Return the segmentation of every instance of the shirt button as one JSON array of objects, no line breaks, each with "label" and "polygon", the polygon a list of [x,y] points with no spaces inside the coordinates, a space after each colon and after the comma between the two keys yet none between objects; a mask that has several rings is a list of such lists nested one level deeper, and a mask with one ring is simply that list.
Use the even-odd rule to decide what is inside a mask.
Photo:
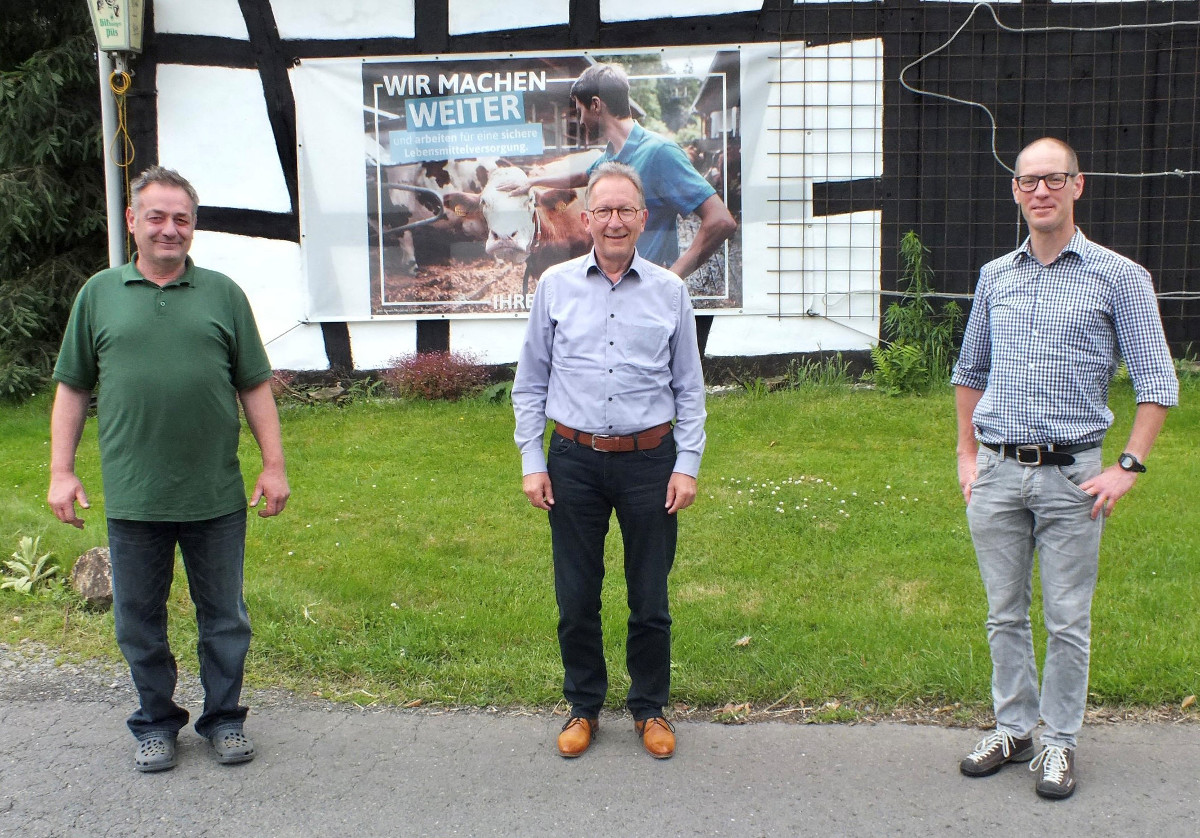
[{"label": "shirt button", "polygon": [[165,301],[160,301],[160,307],[165,306]]},{"label": "shirt button", "polygon": [[615,318],[615,314],[614,313],[610,313],[610,318]]}]

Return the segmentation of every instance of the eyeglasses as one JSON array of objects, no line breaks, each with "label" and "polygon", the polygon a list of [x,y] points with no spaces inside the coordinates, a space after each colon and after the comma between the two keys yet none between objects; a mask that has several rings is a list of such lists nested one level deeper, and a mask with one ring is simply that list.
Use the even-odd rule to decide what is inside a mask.
[{"label": "eyeglasses", "polygon": [[1048,189],[1059,190],[1065,187],[1069,178],[1074,177],[1077,173],[1058,172],[1039,176],[1031,175],[1020,176],[1015,178],[1019,190],[1023,192],[1034,192],[1038,187],[1039,182],[1044,181]]},{"label": "eyeglasses", "polygon": [[597,222],[604,223],[609,221],[615,212],[620,220],[627,223],[633,221],[642,210],[638,208],[630,207],[610,208],[612,207],[603,207],[589,210]]}]

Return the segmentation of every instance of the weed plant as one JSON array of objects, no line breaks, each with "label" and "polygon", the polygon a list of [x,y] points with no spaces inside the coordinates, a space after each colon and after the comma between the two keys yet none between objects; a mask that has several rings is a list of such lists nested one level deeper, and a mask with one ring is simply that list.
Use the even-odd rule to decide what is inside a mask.
[{"label": "weed plant", "polygon": [[[761,396],[739,393],[709,400],[708,442],[697,503],[681,514],[680,546],[671,581],[674,624],[673,700],[692,706],[825,707],[821,719],[852,718],[862,710],[954,704],[983,710],[990,705],[985,602],[955,478],[953,395],[891,397],[850,388],[800,388]],[[337,407],[287,403],[280,406],[293,496],[282,517],[249,519],[246,595],[255,632],[247,674],[251,686],[279,685],[348,701],[469,705],[552,706],[562,699],[548,523],[522,496],[510,407],[480,399],[454,403],[374,400]],[[1174,705],[1200,689],[1200,611],[1195,607],[1200,547],[1188,490],[1197,475],[1200,383],[1184,380],[1183,405],[1172,411],[1141,479],[1107,523],[1093,617],[1091,699],[1101,705]],[[82,532],[55,522],[46,508],[48,397],[0,412],[0,541],[34,534],[64,562],[106,539],[93,422],[87,424],[77,463],[93,504]],[[92,613],[70,600],[25,597],[0,591],[0,642],[41,641],[74,656],[117,658],[110,615]],[[618,532],[609,536],[603,615],[613,708],[624,698],[625,604]],[[195,626],[181,569],[169,603],[172,639],[182,666],[195,671]],[[1128,382],[1115,383],[1112,402],[1117,418],[1104,453],[1111,463],[1127,438],[1135,401]],[[247,432],[241,454],[248,481],[254,480],[258,452]],[[1038,601],[1033,614],[1038,647],[1045,645]]]},{"label": "weed plant", "polygon": [[931,302],[933,270],[928,260],[929,252],[914,231],[908,231],[901,240],[900,251],[903,273],[900,282],[905,298],[900,302],[893,302],[884,313],[884,331],[890,339],[886,347],[881,344],[872,348],[871,354],[875,369],[870,375],[870,381],[887,394],[918,393],[948,381],[956,356],[955,346],[963,316],[962,308],[953,301],[944,303],[938,311]]},{"label": "weed plant", "polygon": [[788,389],[796,389],[812,387],[826,387],[843,388],[855,383],[850,363],[840,352],[832,356],[819,359],[800,360],[796,359],[790,361],[784,377],[784,387]]}]

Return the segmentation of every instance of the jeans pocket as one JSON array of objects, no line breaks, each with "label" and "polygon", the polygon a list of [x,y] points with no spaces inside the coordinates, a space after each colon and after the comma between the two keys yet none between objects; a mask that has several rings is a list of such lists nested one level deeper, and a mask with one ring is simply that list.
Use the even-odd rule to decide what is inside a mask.
[{"label": "jeans pocket", "polygon": [[673,461],[677,455],[676,448],[672,434],[668,434],[660,443],[659,445],[652,449],[641,449],[638,453],[645,459],[652,461],[659,461],[669,459]]},{"label": "jeans pocket", "polygon": [[1070,466],[1059,466],[1052,469],[1058,480],[1069,493],[1081,502],[1093,503],[1096,499],[1079,486],[1099,473],[1099,469],[1083,464],[1077,463]]},{"label": "jeans pocket", "polygon": [[1001,460],[1000,456],[986,447],[981,446],[977,455],[976,462],[976,479],[971,483],[972,488],[980,484],[990,477],[994,475]]}]

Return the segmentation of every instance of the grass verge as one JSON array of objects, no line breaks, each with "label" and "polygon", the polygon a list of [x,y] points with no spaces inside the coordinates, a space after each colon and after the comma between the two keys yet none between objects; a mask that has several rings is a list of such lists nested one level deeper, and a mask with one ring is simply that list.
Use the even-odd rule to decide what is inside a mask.
[{"label": "grass verge", "polygon": [[[829,720],[902,708],[949,706],[964,719],[988,705],[990,665],[984,632],[985,604],[954,475],[952,394],[897,398],[841,387],[807,387],[758,397],[738,393],[710,400],[709,439],[697,505],[683,513],[679,551],[672,579],[675,701],[694,707],[812,707]],[[364,702],[551,707],[561,696],[547,521],[521,495],[510,408],[481,402],[437,403],[366,401],[341,408],[286,405],[282,411],[293,497],[283,517],[249,522],[246,596],[255,629],[247,682]],[[1200,423],[1194,379],[1185,382],[1183,406],[1171,412],[1144,476],[1107,524],[1094,612],[1091,696],[1097,707],[1177,705],[1198,689],[1200,618],[1195,600],[1200,543],[1185,489],[1196,480]],[[46,508],[48,397],[21,406],[0,408],[0,546],[10,553],[21,534],[39,535],[61,563],[106,540],[94,421],[87,424],[78,467],[94,503],[83,532],[57,524]],[[64,592],[33,598],[0,593],[0,643],[32,639],[74,657],[117,657],[109,614],[93,614]],[[624,697],[624,593],[616,526],[610,534],[604,615],[613,707]],[[181,572],[171,597],[171,633],[182,666],[195,670],[195,632]],[[1111,463],[1128,434],[1134,402],[1128,383],[1117,382],[1112,398],[1117,417],[1104,458]],[[251,481],[258,454],[247,434],[241,455]],[[1035,632],[1043,638],[1035,602]]]}]

